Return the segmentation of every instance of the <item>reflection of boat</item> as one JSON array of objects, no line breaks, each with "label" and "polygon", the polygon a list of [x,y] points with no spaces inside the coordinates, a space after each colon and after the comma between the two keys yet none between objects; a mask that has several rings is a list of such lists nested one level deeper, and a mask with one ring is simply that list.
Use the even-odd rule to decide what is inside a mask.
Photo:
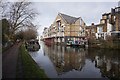
[{"label": "reflection of boat", "polygon": [[32,39],[26,42],[26,47],[28,51],[38,51],[40,48],[40,44],[39,46],[38,40]]},{"label": "reflection of boat", "polygon": [[68,41],[66,45],[69,46],[74,46],[85,47],[85,43],[82,41],[74,41],[70,40],[72,41]]}]

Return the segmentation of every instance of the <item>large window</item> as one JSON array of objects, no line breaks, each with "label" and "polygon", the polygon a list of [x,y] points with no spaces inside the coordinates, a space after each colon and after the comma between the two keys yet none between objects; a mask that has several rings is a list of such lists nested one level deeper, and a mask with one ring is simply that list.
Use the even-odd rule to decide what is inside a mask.
[{"label": "large window", "polygon": [[60,27],[61,25],[61,21],[59,21],[61,20],[57,21],[57,26]]},{"label": "large window", "polygon": [[57,23],[58,31],[60,31],[61,21],[60,20],[55,23]]},{"label": "large window", "polygon": [[92,33],[94,33],[94,29],[92,29]]},{"label": "large window", "polygon": [[98,27],[97,30],[98,28],[98,33],[99,33],[103,32],[102,27]]},{"label": "large window", "polygon": [[99,32],[102,32],[102,27],[100,27],[99,30]]}]

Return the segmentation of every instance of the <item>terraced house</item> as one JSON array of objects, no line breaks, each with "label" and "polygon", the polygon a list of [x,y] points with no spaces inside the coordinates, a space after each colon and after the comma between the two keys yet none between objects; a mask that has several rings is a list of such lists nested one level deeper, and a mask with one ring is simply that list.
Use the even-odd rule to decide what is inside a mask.
[{"label": "terraced house", "polygon": [[94,38],[98,39],[101,38],[105,40],[106,40],[107,36],[118,35],[119,38],[120,34],[120,7],[115,7],[117,8],[111,9],[111,12],[110,13],[106,13],[102,14],[102,19],[100,19],[100,23],[95,25],[92,23],[92,25],[86,27],[86,33],[88,38]]},{"label": "terraced house", "polygon": [[[70,44],[68,43],[73,44],[78,44],[85,39],[85,26],[86,26],[84,21],[83,21],[81,17],[78,17],[78,18],[67,15],[66,14],[58,13],[58,14],[55,20],[48,29],[48,37],[44,39],[46,42],[56,43],[60,44],[58,43],[65,44]],[[47,34],[42,34],[45,35]]]}]

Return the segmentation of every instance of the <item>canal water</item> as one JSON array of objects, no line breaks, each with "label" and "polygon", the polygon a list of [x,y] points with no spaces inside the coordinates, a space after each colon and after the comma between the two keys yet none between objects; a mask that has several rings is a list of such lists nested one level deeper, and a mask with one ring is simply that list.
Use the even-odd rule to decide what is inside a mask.
[{"label": "canal water", "polygon": [[104,78],[109,80],[111,78],[119,78],[120,80],[120,51],[116,50],[112,50],[96,49],[89,49],[74,47],[70,47],[53,45],[49,46],[44,44],[44,42],[40,42],[41,49],[40,47],[39,51],[34,52],[30,52],[30,54],[32,57],[41,68],[44,69],[45,72],[49,78]]}]

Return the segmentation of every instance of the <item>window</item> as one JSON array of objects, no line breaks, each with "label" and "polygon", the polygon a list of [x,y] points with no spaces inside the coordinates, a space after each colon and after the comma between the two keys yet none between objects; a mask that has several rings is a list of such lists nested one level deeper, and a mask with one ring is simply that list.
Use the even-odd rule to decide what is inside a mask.
[{"label": "window", "polygon": [[99,31],[97,32],[102,32],[102,27],[99,27]]},{"label": "window", "polygon": [[60,27],[61,25],[61,21],[59,21],[61,20],[57,21],[57,26]]},{"label": "window", "polygon": [[61,26],[61,32],[64,32],[64,28],[65,27]]},{"label": "window", "polygon": [[101,20],[101,23],[105,23],[105,20]]},{"label": "window", "polygon": [[94,32],[94,29],[92,29],[92,32]]},{"label": "window", "polygon": [[60,31],[61,21],[59,20],[55,23],[57,23],[58,31],[59,32]]},{"label": "window", "polygon": [[83,28],[83,33],[85,31]]}]

